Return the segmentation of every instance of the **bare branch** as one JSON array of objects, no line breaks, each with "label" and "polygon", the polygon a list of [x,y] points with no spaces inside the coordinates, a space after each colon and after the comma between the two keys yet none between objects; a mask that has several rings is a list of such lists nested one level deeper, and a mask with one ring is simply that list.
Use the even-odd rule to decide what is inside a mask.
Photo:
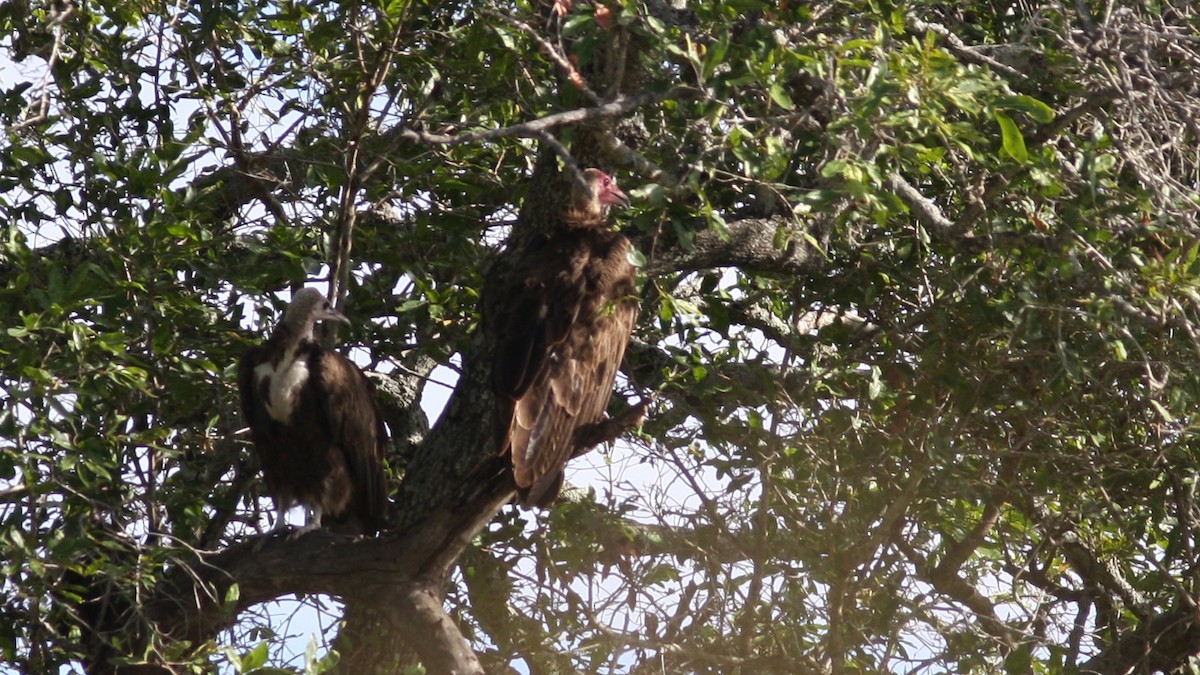
[{"label": "bare branch", "polygon": [[941,24],[934,22],[928,22],[910,16],[910,20],[914,27],[923,32],[931,32],[940,36],[950,52],[964,62],[985,66],[1008,78],[1023,84],[1029,83],[1029,76],[1011,67],[964,43],[958,36]]},{"label": "bare branch", "polygon": [[0,503],[10,503],[20,501],[31,492],[30,488],[26,485],[18,485],[0,491]]},{"label": "bare branch", "polygon": [[927,198],[903,176],[893,173],[888,176],[887,181],[888,186],[910,209],[917,220],[935,240],[966,253],[982,253],[997,244],[1046,246],[1049,238],[1039,235],[1008,232],[996,233],[986,237],[980,236],[966,230],[964,223],[970,224],[974,219],[971,215],[971,208],[967,210],[957,223],[949,219],[936,204]]},{"label": "bare branch", "polygon": [[599,104],[601,99],[582,77],[578,70],[562,52],[558,47],[542,37],[540,33],[528,24],[509,15],[485,8],[482,13],[499,20],[526,34],[538,44],[540,52],[556,64],[566,75],[570,83],[580,90],[589,101],[595,104]]},{"label": "bare branch", "polygon": [[915,566],[921,576],[925,578],[936,590],[969,609],[979,620],[981,626],[986,633],[999,641],[1002,654],[1006,654],[1016,648],[1020,641],[1020,634],[1001,620],[993,603],[970,583],[958,575],[956,571],[942,570],[931,565],[925,556],[911,546],[901,536],[893,537],[893,542]]},{"label": "bare branch", "polygon": [[685,87],[677,87],[664,93],[648,92],[630,96],[622,96],[600,105],[552,114],[532,121],[496,129],[451,135],[435,133],[403,127],[392,130],[385,135],[385,139],[395,138],[409,142],[449,146],[490,141],[501,138],[514,137],[539,138],[541,134],[557,127],[618,116],[642,106],[669,98],[680,97],[692,91]]}]

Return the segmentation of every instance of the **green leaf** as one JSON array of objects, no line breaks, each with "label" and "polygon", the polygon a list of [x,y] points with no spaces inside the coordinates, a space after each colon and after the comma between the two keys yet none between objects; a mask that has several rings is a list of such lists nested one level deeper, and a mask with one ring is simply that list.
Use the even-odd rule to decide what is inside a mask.
[{"label": "green leaf", "polygon": [[705,57],[703,69],[703,76],[706,80],[712,77],[719,65],[725,62],[725,57],[728,51],[730,44],[730,35],[726,33],[713,43],[709,47]]},{"label": "green leaf", "polygon": [[768,181],[775,181],[782,178],[787,169],[790,159],[789,154],[782,140],[777,136],[768,136],[765,142],[765,156],[762,163],[761,176]]},{"label": "green leaf", "polygon": [[639,269],[644,268],[646,264],[646,259],[644,255],[640,250],[631,245],[627,251],[627,259],[630,264]]},{"label": "green leaf", "polygon": [[241,667],[247,671],[260,668],[266,663],[268,656],[268,643],[264,641],[260,643],[252,650],[241,657]]},{"label": "green leaf", "polygon": [[1151,399],[1149,403],[1162,418],[1166,423],[1174,423],[1175,419],[1173,415],[1159,402],[1156,400]]},{"label": "green leaf", "polygon": [[1054,120],[1055,114],[1054,110],[1048,105],[1030,95],[1018,95],[1005,98],[999,101],[998,106],[1006,109],[1018,110],[1027,114],[1036,121],[1042,124],[1046,124]]},{"label": "green leaf", "polygon": [[868,385],[868,397],[873,400],[878,398],[882,392],[884,386],[879,368],[873,367],[871,374],[871,378]]},{"label": "green leaf", "polygon": [[1117,360],[1122,361],[1128,360],[1128,352],[1123,342],[1119,340],[1115,340],[1110,343],[1110,346]]},{"label": "green leaf", "polygon": [[714,209],[709,209],[706,214],[708,217],[708,222],[711,228],[715,231],[722,241],[729,242],[730,236],[726,222],[720,213]]},{"label": "green leaf", "polygon": [[230,585],[225,594],[224,603],[225,607],[230,608],[235,607],[240,597],[240,588],[238,584],[235,583]]},{"label": "green leaf", "polygon": [[772,101],[778,106],[787,110],[791,110],[795,107],[792,99],[779,83],[774,83],[768,89],[768,93]]},{"label": "green leaf", "polygon": [[1092,164],[1092,171],[1098,174],[1110,172],[1117,162],[1116,156],[1106,153],[1095,157]]},{"label": "green leaf", "polygon": [[678,311],[688,315],[697,316],[703,315],[703,313],[700,309],[699,306],[692,302],[681,298],[675,298],[674,303]]},{"label": "green leaf", "polygon": [[821,176],[825,178],[831,178],[843,174],[850,166],[848,161],[839,159],[827,162],[820,170]]},{"label": "green leaf", "polygon": [[1018,162],[1025,164],[1028,160],[1028,155],[1023,137],[1018,126],[1007,114],[997,110],[993,114],[1000,127],[1002,135],[1002,143],[1005,153]]},{"label": "green leaf", "polygon": [[226,646],[221,648],[221,652],[234,668],[237,673],[244,673],[245,671],[242,665],[241,656],[233,646]]},{"label": "green leaf", "polygon": [[660,184],[656,183],[650,183],[646,185],[631,191],[630,196],[637,202],[644,205],[648,208],[660,208],[665,204],[668,196],[668,192],[666,188]]},{"label": "green leaf", "polygon": [[400,304],[396,309],[396,312],[401,314],[414,311],[429,304],[427,300],[423,298],[418,298],[414,299],[409,299]]}]

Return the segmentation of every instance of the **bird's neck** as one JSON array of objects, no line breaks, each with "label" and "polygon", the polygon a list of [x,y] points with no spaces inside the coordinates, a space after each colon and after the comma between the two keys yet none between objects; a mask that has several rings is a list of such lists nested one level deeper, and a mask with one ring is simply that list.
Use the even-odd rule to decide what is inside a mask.
[{"label": "bird's neck", "polygon": [[272,334],[270,340],[274,344],[275,348],[286,354],[294,354],[297,349],[304,344],[314,340],[314,325],[310,322],[298,327],[285,322],[279,325]]},{"label": "bird's neck", "polygon": [[606,226],[603,209],[599,207],[587,209],[571,209],[566,212],[564,220],[568,226],[580,228],[602,228]]}]

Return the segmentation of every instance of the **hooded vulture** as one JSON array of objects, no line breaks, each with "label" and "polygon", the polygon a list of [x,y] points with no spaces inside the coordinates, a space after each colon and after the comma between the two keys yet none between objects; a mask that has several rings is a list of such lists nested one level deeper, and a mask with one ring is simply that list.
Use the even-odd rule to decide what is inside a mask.
[{"label": "hooded vulture", "polygon": [[239,383],[242,406],[270,495],[278,512],[276,530],[284,527],[283,513],[297,504],[305,506],[310,516],[306,530],[320,526],[351,534],[374,534],[383,527],[387,502],[384,462],[387,434],[371,383],[352,361],[318,343],[313,336],[317,321],[337,321],[348,325],[350,320],[332,308],[329,301],[316,289],[306,288],[296,292],[281,321],[264,344],[249,350],[240,362]]},{"label": "hooded vulture", "polygon": [[509,454],[522,505],[549,505],[561,487],[563,468],[570,458],[589,449],[586,429],[601,423],[639,309],[636,294],[636,269],[628,260],[630,240],[610,228],[606,215],[610,206],[628,206],[629,200],[610,176],[595,168],[582,172],[588,188],[574,187],[570,206],[549,231],[519,253],[497,299],[489,322],[496,345],[492,386],[497,397],[501,429],[500,452]]}]

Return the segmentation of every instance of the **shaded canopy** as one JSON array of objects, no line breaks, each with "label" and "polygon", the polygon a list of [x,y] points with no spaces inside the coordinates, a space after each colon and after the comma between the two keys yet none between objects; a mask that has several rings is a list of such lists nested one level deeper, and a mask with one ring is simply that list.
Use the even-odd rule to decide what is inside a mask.
[{"label": "shaded canopy", "polygon": [[[212,646],[230,644],[246,671],[260,658],[284,667],[284,622],[251,607],[304,593],[329,619],[316,651],[338,648],[345,673],[397,672],[399,635],[435,667],[463,661],[536,672],[1130,672],[1185,669],[1196,652],[1200,520],[1195,511],[1200,343],[1196,118],[1200,118],[1196,3],[787,2],[685,3],[307,2],[71,3],[31,0],[0,9],[0,58],[24,60],[0,71],[0,224],[0,349],[4,405],[0,410],[0,658],[27,672],[52,672],[121,657],[154,662],[234,660]],[[570,187],[555,168],[558,148],[637,183],[637,208],[621,222],[645,259],[641,314],[624,362],[632,379],[660,396],[642,434],[570,463],[567,495],[548,513],[520,514],[483,499],[498,464],[489,352],[477,310],[487,268],[509,231],[532,238]],[[342,344],[389,395],[382,410],[395,433],[399,532],[349,545],[329,536],[243,548],[271,502],[252,468],[231,365],[263,336],[248,326],[275,323],[277,291],[328,273],[358,320]],[[455,392],[430,427],[417,400],[421,392]],[[95,631],[104,601],[129,611]]]}]

